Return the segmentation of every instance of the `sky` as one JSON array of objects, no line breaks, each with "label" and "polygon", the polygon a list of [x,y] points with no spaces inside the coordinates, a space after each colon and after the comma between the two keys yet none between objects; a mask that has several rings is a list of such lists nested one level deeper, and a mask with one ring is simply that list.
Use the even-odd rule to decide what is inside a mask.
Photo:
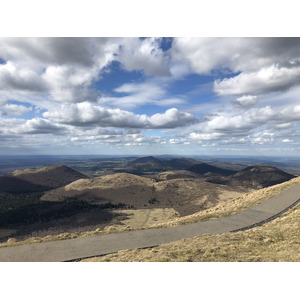
[{"label": "sky", "polygon": [[174,38],[146,37],[123,37],[83,38],[79,37],[17,38],[0,38],[0,155],[54,154],[159,155],[166,154],[181,155],[264,155],[297,156],[300,152],[300,38],[249,38],[208,38],[178,37]]}]

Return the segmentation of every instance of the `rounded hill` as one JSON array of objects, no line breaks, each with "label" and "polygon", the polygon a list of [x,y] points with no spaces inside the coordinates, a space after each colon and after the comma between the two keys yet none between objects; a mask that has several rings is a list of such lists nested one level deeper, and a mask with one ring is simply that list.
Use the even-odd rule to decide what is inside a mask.
[{"label": "rounded hill", "polygon": [[233,175],[224,177],[225,176],[219,176],[212,178],[207,179],[207,181],[214,183],[229,185],[234,186],[245,186],[255,188],[262,188],[270,186],[284,182],[296,177],[293,175],[285,172],[273,166],[265,165],[256,165],[254,166],[249,166]]},{"label": "rounded hill", "polygon": [[13,173],[6,175],[0,177],[0,192],[8,192],[12,193],[17,192],[25,192],[42,191],[60,187],[68,184],[79,179],[86,178],[86,176],[64,165],[52,165],[46,167],[30,169],[20,170],[14,171]]}]

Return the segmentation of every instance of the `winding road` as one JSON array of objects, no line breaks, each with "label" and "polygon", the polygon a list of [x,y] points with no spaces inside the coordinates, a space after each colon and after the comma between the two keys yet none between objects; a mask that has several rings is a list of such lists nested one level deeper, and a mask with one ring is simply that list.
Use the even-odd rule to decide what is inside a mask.
[{"label": "winding road", "polygon": [[166,228],[159,228],[108,234],[109,235],[98,235],[66,240],[16,246],[10,247],[0,248],[0,262],[51,262],[74,261],[78,259],[108,254],[121,250],[151,247],[185,238],[191,238],[205,234],[218,234],[243,230],[261,225],[279,216],[300,202],[300,184],[296,184],[279,194],[260,204],[234,215],[213,220],[174,227]]}]

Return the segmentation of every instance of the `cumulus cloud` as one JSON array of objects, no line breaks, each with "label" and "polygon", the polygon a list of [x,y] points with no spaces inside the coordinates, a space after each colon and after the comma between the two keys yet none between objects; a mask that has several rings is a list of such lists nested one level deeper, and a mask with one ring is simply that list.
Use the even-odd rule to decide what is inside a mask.
[{"label": "cumulus cloud", "polygon": [[38,118],[34,118],[34,119],[26,121],[24,125],[22,125],[18,131],[20,132],[18,133],[37,134],[62,134],[66,132],[65,128],[63,126],[59,126],[50,121],[46,119]]},{"label": "cumulus cloud", "polygon": [[[220,96],[236,95],[241,96],[254,95],[262,95],[277,92],[285,91],[294,86],[299,85],[300,79],[300,38],[174,38],[173,46],[169,51],[171,58],[171,71],[175,76],[181,73],[184,75],[191,73],[206,74],[222,77],[214,81],[214,91]],[[244,98],[234,101],[235,106],[241,108],[245,108],[253,106],[254,98],[246,102]],[[224,74],[227,78],[223,79]]]},{"label": "cumulus cloud", "polygon": [[280,91],[284,91],[299,83],[300,77],[300,67],[287,68],[285,67],[278,67],[278,65],[272,65],[272,66],[263,68],[256,72],[246,73],[242,73],[234,77],[228,78],[222,80],[218,80],[214,82],[214,89],[217,94],[222,95],[234,95],[249,94],[256,95],[263,94]]},{"label": "cumulus cloud", "polygon": [[[196,145],[194,149],[203,147],[236,144],[255,147],[270,143],[293,143],[293,148],[299,139],[300,108],[298,98],[300,82],[300,39],[290,38],[175,38],[168,51],[162,50],[162,40],[157,38],[5,38],[0,40],[0,136],[23,138],[23,143],[38,143],[50,145],[46,137],[50,135],[67,148],[75,144],[95,144],[99,143],[130,147],[148,145],[156,143],[169,146]],[[211,75],[213,79],[207,84],[205,92],[209,100],[202,99],[197,103],[196,95],[204,94],[203,90],[193,94],[188,92],[183,96],[174,94],[172,89],[184,76],[190,74]],[[138,71],[139,81],[132,82],[120,79],[103,93],[97,89],[97,82],[109,72],[113,61],[117,61],[120,67],[128,71]],[[135,113],[129,110],[145,105],[167,106],[155,114]],[[149,131],[146,137],[140,133],[149,129],[164,129],[162,134],[165,138],[152,136],[154,131]],[[37,117],[30,120],[20,118],[34,108],[29,105],[35,106],[34,112]],[[186,85],[181,86],[195,89],[197,75]],[[197,107],[202,114],[201,120],[194,115]],[[195,105],[188,107],[190,97]],[[211,97],[213,90],[220,98]],[[225,107],[230,100],[232,105]]]},{"label": "cumulus cloud", "polygon": [[0,106],[0,108],[2,111],[2,115],[23,116],[22,115],[32,110],[32,107],[27,107],[22,105],[12,104],[6,104],[1,108]]},{"label": "cumulus cloud", "polygon": [[53,99],[63,102],[75,102],[90,101],[92,102],[97,101],[101,94],[100,91],[93,89],[89,88],[92,82],[97,76],[99,70],[80,69],[72,67],[60,66],[49,66],[46,70],[42,76],[44,82],[48,85],[50,94]]},{"label": "cumulus cloud", "polygon": [[[190,130],[189,137],[192,140],[200,143],[203,141],[216,141],[220,144],[246,144],[263,144],[272,143],[275,141],[275,137],[287,136],[292,136],[297,132],[297,128],[292,128],[292,123],[300,121],[300,105],[281,108],[272,108],[268,106],[260,108],[254,108],[238,113],[233,111],[229,113],[227,112],[221,112],[207,117],[208,119],[201,123],[192,126],[188,129]],[[285,139],[286,141],[286,137],[281,139],[281,141]]]},{"label": "cumulus cloud", "polygon": [[66,106],[67,105],[63,105],[57,110],[51,110],[43,114],[44,117],[58,123],[69,124],[75,126],[94,126],[107,127],[130,128],[172,128],[189,125],[198,121],[194,116],[188,113],[178,111],[176,108],[170,109],[163,113],[155,114],[151,116],[135,114],[131,112],[119,109],[110,109],[99,106],[95,106],[88,102],[84,102],[82,103],[74,104]]},{"label": "cumulus cloud", "polygon": [[97,101],[100,93],[90,87],[93,82],[98,79],[101,70],[113,60],[118,49],[121,39],[113,38],[1,38],[0,55],[7,63],[0,65],[0,76],[2,89],[22,90],[24,92],[42,92],[50,95],[52,99],[64,102]]},{"label": "cumulus cloud", "polygon": [[200,121],[191,114],[185,112],[181,112],[179,111],[175,108],[170,108],[172,109],[169,109],[163,113],[158,113],[151,116],[147,118],[148,126],[148,128],[175,128],[197,123]]},{"label": "cumulus cloud", "polygon": [[126,38],[122,40],[117,58],[117,59],[128,71],[139,70],[143,71],[147,75],[152,75],[165,76],[170,75],[168,63],[168,58],[159,46],[162,39],[156,38],[137,39],[133,38]]},{"label": "cumulus cloud", "polygon": [[219,71],[228,72],[228,70],[235,73],[243,71],[247,72],[254,71],[267,66],[278,63],[282,65],[289,63],[299,57],[300,40],[296,38],[175,38],[172,47],[169,51],[172,58],[173,65],[185,65],[189,66],[191,72],[195,72],[199,74],[209,74],[214,70],[218,69]]},{"label": "cumulus cloud", "polygon": [[245,96],[238,97],[237,99],[232,102],[233,104],[236,108],[245,109],[250,108],[257,104],[258,102],[258,100],[256,96],[249,95],[245,95]]},{"label": "cumulus cloud", "polygon": [[42,92],[47,91],[47,87],[45,83],[41,80],[37,73],[28,68],[22,68],[12,61],[9,61],[5,64],[0,65],[0,88],[3,89],[22,91],[37,92]]},{"label": "cumulus cloud", "polygon": [[79,67],[93,67],[97,62],[100,68],[106,65],[110,61],[112,60],[114,53],[118,49],[120,39],[116,38],[88,38],[74,37],[70,38],[58,37],[51,37],[49,38],[1,38],[0,56],[7,61],[12,60],[16,61],[20,64],[33,66],[36,70],[42,66],[59,65],[76,65]]}]

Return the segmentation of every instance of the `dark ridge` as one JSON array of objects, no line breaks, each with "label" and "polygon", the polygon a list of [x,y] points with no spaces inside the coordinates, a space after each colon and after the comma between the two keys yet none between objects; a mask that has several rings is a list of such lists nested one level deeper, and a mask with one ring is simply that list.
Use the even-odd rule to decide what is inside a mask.
[{"label": "dark ridge", "polygon": [[247,167],[241,171],[231,176],[223,177],[225,176],[220,176],[213,178],[208,178],[207,181],[213,183],[235,186],[246,186],[252,188],[262,188],[270,186],[284,182],[296,177],[293,175],[285,172],[275,167],[266,165],[256,165],[254,166]]},{"label": "dark ridge", "polygon": [[161,164],[162,162],[158,159],[152,156],[146,156],[148,157],[144,157],[136,159],[130,162],[130,164],[151,163],[157,163]]},{"label": "dark ridge", "polygon": [[178,159],[173,159],[168,161],[164,161],[165,164],[173,168],[174,169],[184,169],[184,170],[189,168],[190,167],[194,165],[199,164],[199,161],[193,160],[195,159],[184,158],[180,158]]},{"label": "dark ridge", "polygon": [[236,173],[236,171],[225,169],[220,168],[204,163],[197,164],[193,165],[187,169],[190,171],[198,174],[205,175],[220,175],[227,176],[232,175]]}]

